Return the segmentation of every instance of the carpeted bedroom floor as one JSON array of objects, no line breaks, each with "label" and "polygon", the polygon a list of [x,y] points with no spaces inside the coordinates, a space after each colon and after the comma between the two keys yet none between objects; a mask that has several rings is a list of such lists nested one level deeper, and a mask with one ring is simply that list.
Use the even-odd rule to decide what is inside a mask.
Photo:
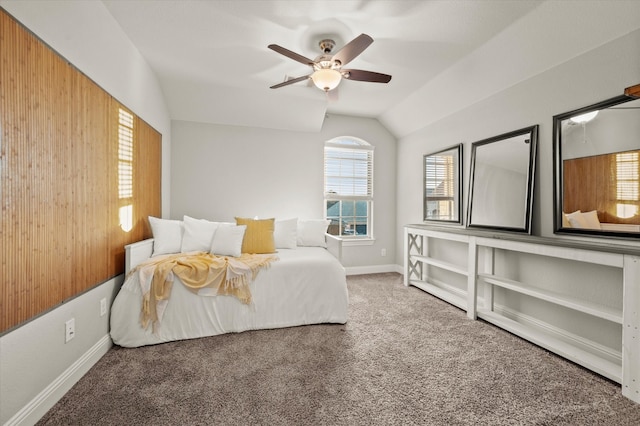
[{"label": "carpeted bedroom floor", "polygon": [[113,348],[39,422],[44,425],[481,425],[640,425],[640,406],[622,396],[618,385],[487,323],[467,319],[464,312],[415,288],[402,286],[402,275],[390,273],[348,277],[350,300],[349,322],[344,325],[320,325],[239,333],[133,349]]}]

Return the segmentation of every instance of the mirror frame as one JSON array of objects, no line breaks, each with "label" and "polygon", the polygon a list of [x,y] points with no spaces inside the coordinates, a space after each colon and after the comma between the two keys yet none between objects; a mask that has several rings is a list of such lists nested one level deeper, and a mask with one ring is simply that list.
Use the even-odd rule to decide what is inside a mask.
[{"label": "mirror frame", "polygon": [[[532,220],[533,192],[534,187],[539,127],[538,124],[531,126],[472,143],[472,150],[468,205],[467,212],[467,227],[473,228],[496,229],[496,230],[522,232],[530,235],[532,231],[531,224]],[[522,227],[515,227],[487,224],[476,224],[472,222],[473,202],[474,185],[476,184],[476,166],[477,148],[494,143],[522,135],[529,135],[529,153],[526,182],[525,195],[525,209]]]},{"label": "mirror frame", "polygon": [[[566,228],[562,226],[562,217],[564,201],[564,175],[562,153],[562,121],[574,116],[597,110],[605,109],[614,106],[639,99],[640,92],[637,92],[638,86],[627,88],[624,95],[620,95],[595,104],[564,113],[553,116],[553,147],[554,169],[553,167],[554,191],[553,202],[554,208],[553,223],[554,233],[580,236],[599,237],[640,238],[640,233],[622,232],[580,228]],[[635,95],[630,89],[637,89]]]},{"label": "mirror frame", "polygon": [[[423,184],[422,188],[423,192],[423,221],[428,222],[433,222],[457,224],[462,224],[462,178],[463,144],[459,144],[433,153],[423,155]],[[427,169],[427,158],[437,156],[448,153],[450,153],[454,156],[455,162],[454,166],[455,168],[454,173],[458,183],[455,185],[453,198],[455,211],[457,215],[457,219],[439,219],[427,218],[427,195],[426,190],[428,170]]]}]

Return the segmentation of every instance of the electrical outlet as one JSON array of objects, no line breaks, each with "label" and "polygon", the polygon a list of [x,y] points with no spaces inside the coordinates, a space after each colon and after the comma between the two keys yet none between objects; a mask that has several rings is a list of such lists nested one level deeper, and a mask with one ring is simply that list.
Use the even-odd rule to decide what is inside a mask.
[{"label": "electrical outlet", "polygon": [[100,301],[100,316],[102,316],[106,315],[107,311],[107,303],[106,298],[102,298]]},{"label": "electrical outlet", "polygon": [[65,326],[65,343],[69,342],[70,340],[74,338],[75,334],[75,320],[76,319],[72,318],[70,320],[66,321]]},{"label": "electrical outlet", "polygon": [[384,249],[381,249],[381,256],[384,257],[388,254],[387,253],[386,248],[382,248]]}]

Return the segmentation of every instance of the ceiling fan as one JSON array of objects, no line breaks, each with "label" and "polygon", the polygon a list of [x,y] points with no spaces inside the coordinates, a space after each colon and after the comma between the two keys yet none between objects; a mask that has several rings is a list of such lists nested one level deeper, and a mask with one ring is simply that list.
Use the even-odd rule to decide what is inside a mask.
[{"label": "ceiling fan", "polygon": [[268,47],[276,52],[313,68],[312,74],[290,79],[269,88],[274,89],[310,79],[321,90],[328,92],[336,88],[343,79],[368,82],[387,83],[392,79],[391,75],[356,69],[343,69],[342,67],[359,55],[374,41],[368,34],[362,34],[347,44],[335,54],[331,54],[336,42],[330,39],[320,40],[319,45],[323,53],[313,60],[272,43]]}]

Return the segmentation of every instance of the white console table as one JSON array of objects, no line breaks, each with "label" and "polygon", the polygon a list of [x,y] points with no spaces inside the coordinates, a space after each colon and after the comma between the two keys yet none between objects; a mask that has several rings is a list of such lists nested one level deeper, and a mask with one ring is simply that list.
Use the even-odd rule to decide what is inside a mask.
[{"label": "white console table", "polygon": [[[404,284],[415,286],[464,310],[470,319],[480,318],[532,342],[621,384],[623,396],[640,403],[640,248],[623,245],[573,241],[451,227],[424,225],[406,225],[404,235]],[[621,271],[621,282],[607,282],[602,285],[622,286],[620,307],[612,307],[584,297],[580,294],[569,294],[552,290],[529,279],[525,282],[503,276],[496,272],[495,263],[498,251],[503,256],[533,255],[544,258],[552,258],[556,267],[576,268],[576,262],[604,266]],[[621,347],[603,351],[593,350],[578,339],[562,338],[562,334],[541,323],[522,321],[509,317],[496,306],[494,293],[497,288],[546,302],[559,309],[567,309],[594,317],[598,321],[611,322],[621,329]],[[454,244],[459,254],[453,259],[442,255],[442,249],[432,250],[431,246]],[[437,276],[444,272],[458,277],[464,284],[456,286]]]}]

